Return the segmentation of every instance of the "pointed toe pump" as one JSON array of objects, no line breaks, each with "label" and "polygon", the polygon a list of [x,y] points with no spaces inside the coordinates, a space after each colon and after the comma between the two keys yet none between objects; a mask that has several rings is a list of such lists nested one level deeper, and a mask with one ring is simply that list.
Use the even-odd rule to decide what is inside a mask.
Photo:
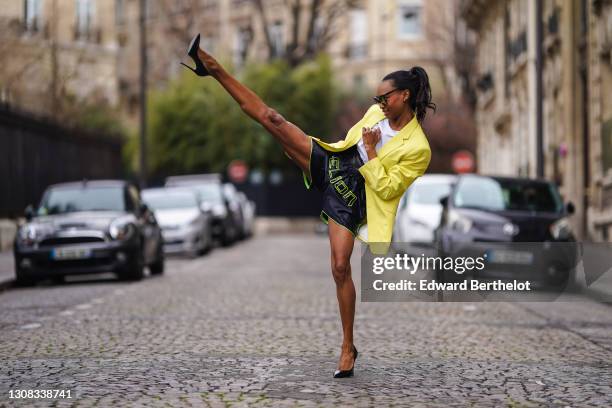
[{"label": "pointed toe pump", "polygon": [[199,57],[197,52],[199,48],[200,38],[200,34],[197,34],[192,40],[188,48],[187,53],[190,57],[194,60],[196,67],[195,69],[181,62],[181,66],[182,65],[189,69],[199,76],[206,76],[210,74],[203,63]]},{"label": "pointed toe pump", "polygon": [[350,370],[336,370],[334,373],[333,377],[336,378],[342,378],[353,377],[354,375],[354,367],[358,354],[358,352],[355,346],[353,346],[353,351],[354,357],[353,368],[352,366]]}]

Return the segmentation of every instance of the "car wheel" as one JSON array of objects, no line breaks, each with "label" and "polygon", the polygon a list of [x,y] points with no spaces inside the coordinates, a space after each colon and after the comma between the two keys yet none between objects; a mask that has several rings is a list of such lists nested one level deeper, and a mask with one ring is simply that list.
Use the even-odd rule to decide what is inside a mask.
[{"label": "car wheel", "polygon": [[202,235],[199,240],[201,246],[198,251],[198,255],[203,255],[207,253],[210,249],[211,243],[211,239],[203,234]]},{"label": "car wheel", "polygon": [[144,263],[143,256],[139,248],[137,255],[136,253],[127,265],[125,269],[121,274],[122,280],[126,280],[137,281],[143,279],[144,275]]},{"label": "car wheel", "polygon": [[16,271],[15,285],[21,287],[25,287],[32,286],[36,283],[36,279],[29,277],[25,277],[22,272],[18,269]]},{"label": "car wheel", "polygon": [[54,276],[52,279],[53,284],[55,284],[57,285],[65,283],[65,276],[61,275],[59,276]]},{"label": "car wheel", "polygon": [[165,261],[163,253],[163,249],[160,245],[158,252],[156,260],[154,263],[150,265],[150,270],[152,275],[161,275],[164,273],[165,265]]},{"label": "car wheel", "polygon": [[235,234],[230,234],[230,232],[226,230],[223,233],[221,240],[221,245],[225,247],[232,245],[234,241],[234,237],[232,236]]}]

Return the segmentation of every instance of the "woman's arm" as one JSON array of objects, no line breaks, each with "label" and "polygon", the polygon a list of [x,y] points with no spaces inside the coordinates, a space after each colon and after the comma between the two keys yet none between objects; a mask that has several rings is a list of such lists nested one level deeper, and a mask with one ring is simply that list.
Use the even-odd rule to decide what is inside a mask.
[{"label": "woman's arm", "polygon": [[423,175],[428,167],[432,152],[428,149],[421,149],[402,158],[399,162],[394,164],[387,170],[383,165],[378,157],[375,157],[359,168],[359,171],[363,176],[367,185],[380,197],[385,200],[393,199],[403,194],[412,183],[419,177]]}]

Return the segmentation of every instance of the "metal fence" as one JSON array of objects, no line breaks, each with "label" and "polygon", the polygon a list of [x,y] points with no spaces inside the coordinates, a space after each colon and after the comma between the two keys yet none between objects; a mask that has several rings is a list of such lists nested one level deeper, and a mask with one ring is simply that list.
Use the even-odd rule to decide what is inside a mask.
[{"label": "metal fence", "polygon": [[122,142],[119,138],[65,128],[55,123],[39,118],[35,118],[23,113],[9,110],[0,106],[0,217],[9,217],[22,216],[27,204],[37,204],[47,186],[54,183],[87,179],[120,178],[124,175],[121,152]]},{"label": "metal fence", "polygon": [[293,217],[312,216],[316,217],[320,215],[322,195],[313,185],[310,190],[306,189],[301,178],[286,180],[279,184],[266,183],[260,184],[242,183],[244,184],[236,184],[237,189],[244,192],[249,199],[253,200],[256,204],[256,214],[260,216],[284,216]]}]

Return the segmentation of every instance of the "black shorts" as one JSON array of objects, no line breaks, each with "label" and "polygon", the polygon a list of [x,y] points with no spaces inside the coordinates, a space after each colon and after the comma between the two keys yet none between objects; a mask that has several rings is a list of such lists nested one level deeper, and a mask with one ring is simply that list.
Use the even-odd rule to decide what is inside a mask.
[{"label": "black shorts", "polygon": [[310,172],[313,185],[323,193],[323,202],[320,216],[323,222],[328,223],[330,218],[337,223],[348,229],[353,235],[357,236],[359,227],[366,223],[366,204],[365,181],[357,169],[364,164],[355,145],[348,149],[340,152],[329,151],[320,146],[315,140],[311,138]]}]

